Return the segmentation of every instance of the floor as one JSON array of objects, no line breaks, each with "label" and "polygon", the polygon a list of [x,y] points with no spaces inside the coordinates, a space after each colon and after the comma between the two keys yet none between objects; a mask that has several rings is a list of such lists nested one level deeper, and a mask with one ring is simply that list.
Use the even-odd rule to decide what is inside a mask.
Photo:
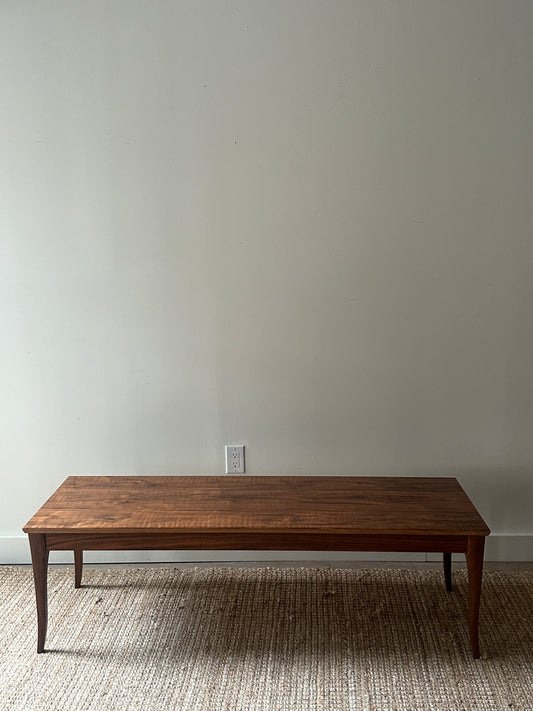
[{"label": "floor", "polygon": [[[221,567],[228,568],[259,568],[273,566],[277,568],[295,568],[304,567],[309,568],[362,569],[369,568],[376,569],[439,570],[443,567],[440,561],[425,562],[391,561],[320,561],[273,561],[232,561],[190,562],[181,563],[172,561],[153,563],[144,562],[134,563],[103,563],[99,564],[89,563],[84,563],[84,569],[125,568],[146,568],[154,567],[184,569]],[[509,571],[526,571],[533,570],[533,561],[515,562],[484,561],[484,570]],[[454,560],[452,562],[453,569],[466,569],[466,560]],[[73,567],[73,564],[58,564],[50,563],[56,567]]]}]

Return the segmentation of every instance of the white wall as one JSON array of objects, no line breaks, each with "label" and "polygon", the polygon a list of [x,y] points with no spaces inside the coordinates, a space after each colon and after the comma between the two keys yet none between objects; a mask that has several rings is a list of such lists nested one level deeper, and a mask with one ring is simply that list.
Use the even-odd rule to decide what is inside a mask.
[{"label": "white wall", "polygon": [[6,0],[0,4],[0,477],[0,561],[29,560],[21,527],[67,474],[223,474],[225,443],[246,443],[249,474],[457,475],[492,529],[488,559],[533,559],[533,189],[533,4],[528,0],[369,0],[53,1]]}]

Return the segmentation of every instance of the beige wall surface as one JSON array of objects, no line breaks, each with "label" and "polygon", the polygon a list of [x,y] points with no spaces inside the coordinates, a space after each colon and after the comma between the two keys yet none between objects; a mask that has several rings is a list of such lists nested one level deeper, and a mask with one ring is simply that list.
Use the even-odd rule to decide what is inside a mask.
[{"label": "beige wall surface", "polygon": [[8,0],[0,4],[0,563],[29,560],[21,526],[68,474],[223,474],[225,444],[245,444],[249,474],[425,475],[457,476],[492,529],[486,557],[501,560],[533,560],[533,4],[528,0],[373,0],[79,1]]}]

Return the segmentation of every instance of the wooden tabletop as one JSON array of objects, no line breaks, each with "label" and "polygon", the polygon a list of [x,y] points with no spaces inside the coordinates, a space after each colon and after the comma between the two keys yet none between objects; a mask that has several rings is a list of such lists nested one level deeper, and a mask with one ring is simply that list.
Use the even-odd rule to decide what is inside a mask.
[{"label": "wooden tabletop", "polygon": [[251,531],[258,532],[319,531],[372,534],[416,534],[488,535],[489,529],[455,478],[315,476],[73,476],[68,478],[24,527],[25,533],[130,533],[150,530],[182,532]]}]

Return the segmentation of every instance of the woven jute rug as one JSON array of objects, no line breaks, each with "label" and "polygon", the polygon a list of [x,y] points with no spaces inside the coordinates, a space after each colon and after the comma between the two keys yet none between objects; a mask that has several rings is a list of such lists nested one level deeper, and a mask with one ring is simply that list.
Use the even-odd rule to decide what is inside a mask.
[{"label": "woven jute rug", "polygon": [[49,627],[46,654],[36,655],[36,618],[32,574],[29,568],[0,567],[0,708],[4,711],[122,711],[176,709],[185,711],[416,710],[533,710],[533,572],[484,572],[480,633],[483,658],[471,658],[466,619],[467,581],[463,570],[454,571],[454,593],[446,593],[439,571],[302,568],[197,568],[85,569],[83,588],[74,590],[72,570],[51,567],[49,577]]}]

